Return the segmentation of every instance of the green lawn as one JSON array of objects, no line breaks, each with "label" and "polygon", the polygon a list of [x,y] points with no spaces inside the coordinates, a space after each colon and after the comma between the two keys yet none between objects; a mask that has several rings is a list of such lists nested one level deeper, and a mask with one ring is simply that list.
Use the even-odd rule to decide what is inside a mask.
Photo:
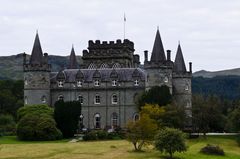
[{"label": "green lawn", "polygon": [[[93,142],[86,142],[70,143],[66,140],[62,140],[53,142],[25,142],[19,141],[14,137],[0,137],[0,159],[64,159],[114,159],[147,159],[156,159],[163,158],[164,154],[159,153],[150,147],[148,148],[144,148],[145,152],[136,153],[132,151],[133,149],[132,145],[128,142],[124,140],[105,141]],[[240,159],[240,147],[238,147],[233,137],[208,137],[207,141],[201,138],[200,139],[188,140],[188,151],[185,153],[176,153],[175,156],[184,159],[224,159],[222,158],[231,159]],[[207,143],[216,144],[223,148],[226,154],[225,158],[220,156],[220,157],[205,155],[199,153],[200,148],[206,145]]]}]

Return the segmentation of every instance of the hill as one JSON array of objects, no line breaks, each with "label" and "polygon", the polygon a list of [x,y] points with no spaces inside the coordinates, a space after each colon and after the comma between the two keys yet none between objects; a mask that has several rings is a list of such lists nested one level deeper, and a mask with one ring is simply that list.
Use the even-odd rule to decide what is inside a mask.
[{"label": "hill", "polygon": [[[15,55],[9,56],[4,56],[0,57],[0,79],[11,79],[16,80],[23,79],[23,73],[22,75],[23,68],[22,63],[23,65],[23,54],[19,54]],[[49,63],[53,64],[52,65],[52,71],[58,71],[65,66],[68,66],[69,56],[58,56],[50,55],[49,58]],[[82,57],[78,56],[77,57],[78,62],[80,62]],[[27,56],[28,61],[30,57],[29,55],[28,55]]]},{"label": "hill", "polygon": [[217,71],[212,71],[214,72],[204,70],[198,71],[194,73],[193,72],[193,77],[199,77],[212,78],[218,76],[240,76],[240,68],[234,68],[236,69],[232,69]]}]

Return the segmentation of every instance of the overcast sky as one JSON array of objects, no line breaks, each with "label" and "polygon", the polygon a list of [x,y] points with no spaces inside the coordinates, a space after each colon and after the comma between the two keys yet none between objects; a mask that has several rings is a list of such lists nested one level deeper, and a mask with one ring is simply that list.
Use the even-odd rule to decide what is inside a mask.
[{"label": "overcast sky", "polygon": [[225,69],[240,68],[240,0],[37,0],[0,0],[0,56],[7,56],[23,52],[30,53],[37,28],[38,30],[43,50],[51,55],[61,55],[66,56],[70,54],[71,46],[73,43],[77,54],[82,56],[82,50],[87,48],[88,40],[110,40],[123,39],[123,23],[124,11],[126,15],[126,37],[135,43],[135,53],[141,54],[141,62],[143,62],[143,51],[146,50],[152,51],[153,43],[158,25],[165,50],[169,49],[172,50],[172,59],[175,58],[176,51],[179,39],[181,44],[185,60],[187,67],[189,61],[193,61],[193,70],[196,71],[203,69],[212,71]]}]

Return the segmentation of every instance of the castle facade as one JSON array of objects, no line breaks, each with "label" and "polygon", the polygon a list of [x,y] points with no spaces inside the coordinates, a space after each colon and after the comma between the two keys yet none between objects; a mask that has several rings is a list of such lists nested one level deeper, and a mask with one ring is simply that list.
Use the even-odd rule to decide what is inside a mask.
[{"label": "castle facade", "polygon": [[167,85],[169,89],[178,105],[184,107],[188,116],[191,117],[191,99],[192,95],[191,88],[192,66],[189,62],[189,71],[187,71],[184,60],[180,44],[178,46],[175,61],[171,61],[171,51],[167,49],[167,59],[166,57],[159,31],[157,30],[154,44],[150,60],[148,58],[148,51],[144,52],[145,58],[143,68],[140,64],[139,55],[134,54],[134,43],[127,39],[107,42],[106,41],[100,42],[99,40],[93,41],[89,41],[87,50],[83,50],[82,63],[78,65],[73,47],[71,51],[69,66],[65,69],[55,72],[51,72],[51,65],[48,61],[48,53],[43,53],[38,34],[36,35],[30,60],[26,62],[26,54],[24,57],[24,99],[25,105],[32,104],[46,104],[54,107],[54,103],[59,100],[70,101],[79,100],[82,105],[82,113],[80,117],[80,123],[83,127],[91,129],[98,128],[102,128],[124,127],[129,120],[136,120],[139,118],[138,109],[135,103],[137,95],[154,86],[158,86]]}]

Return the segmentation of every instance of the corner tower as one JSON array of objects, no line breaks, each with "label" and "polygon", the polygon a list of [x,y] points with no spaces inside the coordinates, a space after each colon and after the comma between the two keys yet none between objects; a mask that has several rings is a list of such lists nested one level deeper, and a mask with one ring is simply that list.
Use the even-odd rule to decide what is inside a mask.
[{"label": "corner tower", "polygon": [[[180,45],[179,43],[177,50],[176,56],[174,64],[173,75],[173,90],[175,102],[177,103],[177,105],[184,107],[187,118],[191,119],[192,115],[192,110],[191,112],[192,106],[192,91],[191,87],[192,73],[192,64],[190,61],[189,66],[189,71],[187,71],[185,64],[184,58],[182,52],[182,50]],[[191,124],[191,120],[187,120],[186,126],[190,126]]]},{"label": "corner tower", "polygon": [[173,63],[171,60],[171,51],[169,50],[167,50],[167,58],[166,58],[164,49],[159,31],[160,30],[157,30],[153,48],[150,61],[148,61],[148,53],[149,52],[145,51],[145,55],[144,68],[146,71],[147,72],[146,87],[147,90],[154,86],[160,86],[165,85],[169,87],[171,94],[172,92],[172,77]]},{"label": "corner tower", "polygon": [[25,52],[23,58],[24,58],[23,62],[24,78],[24,105],[39,104],[50,104],[50,76],[51,66],[48,62],[48,54],[46,53],[43,54],[42,50],[38,33],[37,32],[35,39],[30,60],[31,61],[27,62]]}]

